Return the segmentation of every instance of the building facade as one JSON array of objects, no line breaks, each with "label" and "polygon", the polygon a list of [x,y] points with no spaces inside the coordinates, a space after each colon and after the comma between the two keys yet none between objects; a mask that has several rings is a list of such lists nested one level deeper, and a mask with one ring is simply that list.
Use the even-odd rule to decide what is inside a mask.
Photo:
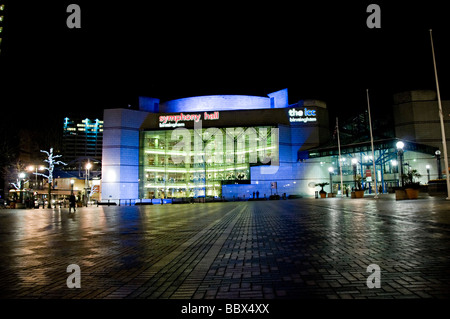
[{"label": "building facade", "polygon": [[104,127],[102,173],[102,200],[196,197],[250,198],[257,194],[261,197],[274,193],[301,194],[308,184],[315,181],[314,168],[304,164],[298,159],[301,152],[325,142],[329,139],[328,112],[324,102],[310,100],[288,105],[288,94],[286,89],[270,94],[266,97],[234,95],[201,96],[174,100],[159,104],[159,100],[152,98],[140,98],[140,110],[120,109],[110,109],[104,111]]},{"label": "building facade", "polygon": [[[379,192],[391,192],[393,188],[402,184],[402,175],[414,170],[421,175],[414,180],[425,186],[430,180],[443,179],[446,171],[441,152],[443,147],[436,91],[418,90],[398,93],[394,95],[392,113],[388,112],[386,116],[387,120],[381,120],[374,122],[374,160],[372,156],[372,150],[370,142],[368,117],[366,112],[357,116],[341,125],[341,156],[340,161],[337,141],[332,141],[327,144],[309,150],[306,162],[313,163],[322,168],[322,180],[331,184],[327,187],[326,192],[341,193],[341,177],[340,171],[342,167],[342,191],[355,189],[358,180],[364,184],[367,193],[374,193],[375,178]],[[447,137],[450,130],[450,101],[442,101],[445,131]],[[396,144],[401,141],[404,146],[400,151]],[[329,169],[328,181],[323,171]],[[448,148],[449,138],[446,138]]]},{"label": "building facade", "polygon": [[99,119],[95,119],[93,120],[88,118],[78,119],[66,117],[64,118],[63,131],[63,151],[65,162],[71,162],[81,158],[92,158],[101,161],[102,157],[103,131],[103,121]]},{"label": "building facade", "polygon": [[[404,140],[436,147],[442,151],[442,137],[440,127],[439,111],[436,92],[431,90],[418,90],[412,91],[402,92],[394,95],[394,103],[393,108],[395,123],[395,133],[397,138]],[[442,109],[443,113],[445,130],[448,136],[450,132],[450,101],[443,100],[442,103]],[[447,137],[447,145],[450,141],[450,138]]]},{"label": "building facade", "polygon": [[[153,199],[187,197],[218,197],[231,200],[268,197],[272,194],[314,196],[319,189],[316,184],[328,181],[325,191],[344,195],[357,187],[357,183],[361,183],[369,194],[375,191],[375,181],[379,192],[389,192],[402,183],[402,174],[415,169],[421,176],[416,179],[426,185],[430,179],[442,178],[445,174],[443,163],[436,153],[442,146],[437,105],[433,92],[426,91],[401,93],[396,95],[392,114],[387,122],[379,121],[374,123],[374,157],[371,148],[367,114],[357,115],[351,123],[341,125],[341,152],[340,157],[336,139],[331,139],[328,111],[323,101],[305,100],[289,105],[287,89],[266,96],[219,95],[184,98],[161,103],[158,99],[141,97],[139,110],[123,109],[106,109],[104,114],[103,158],[102,165],[102,200],[136,199],[149,200]],[[444,100],[444,113],[449,114],[449,103]],[[404,147],[401,151],[396,146],[399,141],[403,141]],[[445,120],[447,131],[450,122]]]}]

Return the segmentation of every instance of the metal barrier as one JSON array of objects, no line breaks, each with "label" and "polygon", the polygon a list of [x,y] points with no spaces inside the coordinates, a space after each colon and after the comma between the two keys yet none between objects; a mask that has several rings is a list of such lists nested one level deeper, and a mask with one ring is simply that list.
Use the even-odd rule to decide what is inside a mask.
[{"label": "metal barrier", "polygon": [[97,207],[101,205],[104,206],[125,206],[148,205],[153,205],[176,204],[200,203],[217,202],[221,202],[225,201],[225,198],[196,198],[184,197],[182,198],[168,198],[162,199],[158,198],[152,199],[109,199],[102,201],[97,201]]},{"label": "metal barrier", "polygon": [[173,199],[109,199],[105,201],[97,201],[97,207],[101,205],[102,206],[129,206],[144,205],[165,204],[169,204],[173,203]]}]

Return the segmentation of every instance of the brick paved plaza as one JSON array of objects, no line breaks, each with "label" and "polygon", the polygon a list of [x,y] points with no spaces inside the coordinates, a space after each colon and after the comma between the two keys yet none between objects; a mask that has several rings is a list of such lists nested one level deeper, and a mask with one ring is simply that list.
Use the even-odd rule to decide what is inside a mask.
[{"label": "brick paved plaza", "polygon": [[[395,201],[389,194],[378,200],[371,198],[359,199],[339,198],[170,205],[103,207],[79,208],[75,214],[69,214],[68,209],[0,210],[0,290],[2,298],[108,298],[192,299],[241,298],[249,299],[296,298],[450,298],[450,203],[442,198],[424,198],[412,201]],[[371,264],[378,264],[381,270],[381,287],[369,289],[366,284],[368,274],[365,269]],[[66,282],[69,274],[66,269],[69,264],[78,264],[81,270],[81,288],[68,288]]]}]

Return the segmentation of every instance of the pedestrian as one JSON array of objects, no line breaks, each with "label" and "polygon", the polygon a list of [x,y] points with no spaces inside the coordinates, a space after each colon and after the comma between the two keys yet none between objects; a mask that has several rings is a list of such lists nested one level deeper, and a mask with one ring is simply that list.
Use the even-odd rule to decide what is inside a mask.
[{"label": "pedestrian", "polygon": [[253,199],[255,199],[255,191],[253,191]]},{"label": "pedestrian", "polygon": [[256,196],[259,200],[259,191],[256,191]]},{"label": "pedestrian", "polygon": [[74,194],[71,194],[69,198],[69,213],[71,213],[71,209],[73,208],[75,213],[76,211],[76,199]]}]

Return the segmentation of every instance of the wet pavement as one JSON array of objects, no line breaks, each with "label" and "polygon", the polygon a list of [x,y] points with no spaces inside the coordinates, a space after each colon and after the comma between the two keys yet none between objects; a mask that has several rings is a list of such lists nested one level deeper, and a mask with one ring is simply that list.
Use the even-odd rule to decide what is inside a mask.
[{"label": "wet pavement", "polygon": [[[69,214],[68,209],[0,210],[0,293],[2,298],[56,298],[109,299],[113,298],[186,299],[229,299],[316,298],[339,299],[368,298],[450,298],[450,202],[442,198],[423,198],[416,200],[395,201],[391,195],[384,195],[379,199],[368,198],[360,199],[338,198],[170,205],[103,207],[79,208],[75,214]],[[68,288],[67,279],[71,274],[67,272],[67,265],[77,264],[81,269],[80,288]],[[369,288],[367,267],[372,264],[380,266],[380,288]]]}]

